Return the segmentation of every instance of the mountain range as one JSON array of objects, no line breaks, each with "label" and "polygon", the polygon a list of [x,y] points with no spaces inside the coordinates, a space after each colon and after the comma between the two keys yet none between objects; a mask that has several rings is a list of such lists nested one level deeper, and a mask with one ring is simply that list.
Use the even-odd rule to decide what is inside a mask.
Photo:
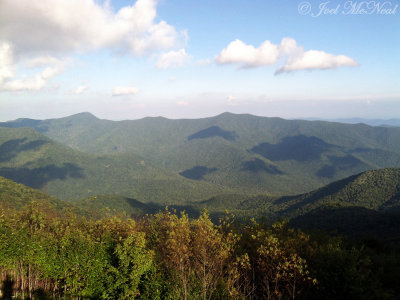
[{"label": "mountain range", "polygon": [[[400,225],[400,168],[390,168],[363,172],[332,183],[319,189],[300,195],[274,197],[262,195],[255,196],[237,195],[232,194],[215,196],[207,200],[183,205],[173,205],[169,208],[187,212],[193,217],[198,217],[203,209],[207,209],[215,221],[228,212],[232,213],[239,218],[263,218],[269,222],[273,222],[282,218],[289,218],[291,226],[307,229],[322,229],[330,232],[345,234],[355,239],[372,238],[393,244],[400,245],[400,233],[398,229]],[[138,216],[159,211],[165,209],[164,205],[152,203],[143,203],[132,198],[116,195],[98,195],[79,200],[73,203],[61,200],[8,179],[0,177],[0,209],[10,208],[19,209],[34,201],[42,207],[47,207],[57,212],[62,213],[69,210],[81,215],[97,218],[109,214],[116,214],[125,213],[129,216]]]},{"label": "mountain range", "polygon": [[100,119],[89,113],[81,113],[69,117],[44,120],[22,119],[0,123],[0,175],[38,189],[65,200],[75,200],[102,194],[132,198],[144,203],[185,205],[192,202],[204,201],[220,195],[265,195],[272,197],[310,192],[330,183],[364,171],[390,167],[400,167],[400,127],[375,127],[362,124],[347,124],[319,121],[290,120],[225,113],[211,118],[173,120],[160,117],[150,117],[138,120],[114,121]]}]

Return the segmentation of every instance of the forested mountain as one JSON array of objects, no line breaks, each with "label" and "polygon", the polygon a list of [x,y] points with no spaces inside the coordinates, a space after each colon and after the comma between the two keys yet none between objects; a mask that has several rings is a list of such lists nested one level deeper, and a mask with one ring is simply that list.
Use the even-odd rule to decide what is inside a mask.
[{"label": "forested mountain", "polygon": [[[134,199],[111,196],[97,196],[80,203],[89,213],[77,214],[74,206],[7,179],[0,178],[0,266],[1,290],[5,299],[11,299],[12,295],[34,299],[51,299],[80,297],[91,299],[178,299],[185,298],[236,299],[259,298],[312,299],[396,299],[399,292],[399,243],[399,216],[395,213],[399,203],[399,169],[386,169],[363,173],[332,184],[314,192],[294,197],[268,198],[273,206],[283,199],[289,199],[306,213],[293,220],[295,226],[309,225],[302,217],[312,221],[312,228],[324,228],[331,220],[330,227],[342,230],[347,224],[351,226],[350,237],[369,239],[351,241],[339,236],[329,236],[321,232],[308,233],[290,228],[287,222],[266,223],[262,221],[241,222],[231,216],[225,216],[214,225],[206,212],[192,219],[185,213],[177,214],[164,209],[157,213],[157,205],[142,204]],[[142,217],[133,220],[122,216],[114,216],[108,211],[101,210],[111,203],[120,211],[134,208]],[[337,209],[334,214],[317,215],[318,208],[323,210],[330,204]],[[224,205],[239,203],[248,208],[254,199],[250,198],[241,202],[238,198]],[[315,204],[309,215],[306,204]],[[143,216],[149,209],[155,214]],[[217,204],[217,199],[208,202]],[[363,196],[368,200],[362,204]],[[376,226],[375,231],[367,227]],[[194,203],[200,208],[202,203]],[[252,210],[244,210],[245,215]],[[380,210],[388,214],[384,217]]]},{"label": "forested mountain", "polygon": [[78,211],[76,207],[69,203],[50,196],[40,191],[15,182],[0,176],[0,208],[5,210],[14,209],[19,210],[28,205],[33,201],[42,207],[47,207],[59,211],[63,211],[71,209],[75,212]]},{"label": "forested mountain", "polygon": [[335,122],[346,123],[354,124],[361,123],[373,126],[395,127],[400,127],[400,119],[373,119],[353,118],[349,118],[345,119],[337,119],[331,120]]},{"label": "forested mountain", "polygon": [[78,151],[53,141],[32,128],[0,128],[0,175],[31,187],[42,190],[48,194],[66,200],[74,200],[97,194],[114,194],[137,198],[145,202],[155,202],[167,204],[173,201],[177,203],[185,202],[190,199],[195,201],[226,191],[225,188],[205,182],[194,181],[157,167],[143,158],[133,153],[120,153],[107,155],[89,154]]},{"label": "forested mountain", "polygon": [[400,233],[399,229],[400,223],[400,168],[395,168],[368,171],[337,181],[314,191],[304,194],[292,196],[270,197],[272,196],[221,195],[194,205],[198,211],[206,207],[216,217],[222,216],[227,209],[234,214],[245,218],[252,217],[264,218],[270,222],[282,218],[289,218],[292,226],[299,227],[303,229],[321,229],[332,233],[349,235],[352,239],[375,239],[400,246]]},{"label": "forested mountain", "polygon": [[[185,211],[192,217],[198,217],[204,209],[210,212],[211,217],[216,221],[228,212],[242,219],[255,218],[261,218],[270,223],[285,218],[290,219],[293,226],[309,229],[322,229],[351,236],[356,239],[373,237],[382,240],[393,242],[400,245],[400,232],[398,228],[400,224],[400,168],[391,168],[363,172],[335,182],[314,191],[305,194],[290,196],[279,196],[232,194],[222,194],[205,201],[188,203],[184,205],[171,205],[170,208],[180,211]],[[128,216],[136,216],[148,213],[155,213],[165,208],[161,205],[154,204],[146,204],[131,198],[111,195],[100,195],[78,201],[77,204],[83,209],[93,211],[110,211],[114,213],[126,212]]]},{"label": "forested mountain", "polygon": [[[267,193],[271,195],[294,194],[307,192],[339,179],[371,169],[400,166],[400,128],[373,127],[361,124],[343,124],[330,122],[289,120],[225,113],[215,117],[191,120],[171,120],[159,117],[136,120],[116,121],[101,120],[88,113],[81,113],[70,117],[46,120],[21,119],[0,124],[4,127],[31,127],[52,139],[80,151],[96,154],[136,155],[162,172],[175,176],[176,180],[187,179],[193,185],[206,182],[240,193]],[[135,194],[126,195],[144,202],[139,193]]]}]

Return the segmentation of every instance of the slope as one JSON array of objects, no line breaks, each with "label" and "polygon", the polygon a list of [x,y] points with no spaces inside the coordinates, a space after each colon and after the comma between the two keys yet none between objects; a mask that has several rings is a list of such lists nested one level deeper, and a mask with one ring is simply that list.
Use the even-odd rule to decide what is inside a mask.
[{"label": "slope", "polygon": [[388,169],[371,170],[336,181],[321,188],[304,194],[288,196],[246,195],[231,194],[219,195],[198,203],[196,205],[199,209],[206,208],[214,212],[222,212],[227,209],[239,215],[259,217],[263,216],[274,220],[278,218],[293,218],[305,215],[311,212],[327,208],[340,208],[359,207],[378,212],[390,212],[392,213],[400,211],[400,168],[386,168]]},{"label": "slope", "polygon": [[154,166],[146,160],[133,153],[123,153],[111,155],[101,155],[84,153],[54,142],[40,133],[30,128],[0,128],[0,175],[18,182],[43,191],[51,195],[67,200],[73,200],[98,194],[118,194],[139,199],[144,202],[151,202],[167,204],[171,202],[178,203],[185,202],[189,199],[200,200],[227,190],[225,188],[205,182],[200,182],[187,179]]},{"label": "slope", "polygon": [[76,213],[81,213],[78,208],[69,203],[48,195],[40,191],[15,182],[0,176],[0,209],[6,210],[10,209],[14,209],[18,210],[29,204],[33,202],[37,203],[39,207],[46,207],[60,212],[68,210],[68,209],[73,211]]},{"label": "slope", "polygon": [[[223,194],[215,196],[205,201],[189,203],[185,205],[172,205],[168,208],[188,212],[191,217],[198,217],[202,209],[207,209],[215,222],[228,211],[240,219],[261,218],[270,223],[282,218],[289,218],[291,226],[299,227],[305,229],[322,229],[334,233],[345,234],[354,239],[374,239],[400,245],[400,233],[398,229],[400,225],[400,168],[391,168],[368,171],[337,181],[317,190],[302,195],[274,197],[263,195]],[[125,212],[131,216],[143,215],[147,213],[154,213],[165,208],[161,205],[153,204],[146,204],[131,198],[109,195],[101,195],[78,202],[80,207],[86,210],[92,211],[108,209],[113,213]]]},{"label": "slope", "polygon": [[161,117],[136,120],[118,121],[101,120],[88,113],[84,113],[64,118],[40,121],[22,120],[0,124],[0,126],[23,126],[30,125],[49,137],[81,151],[104,154],[121,153],[136,153],[156,166],[192,180],[220,185],[245,193],[294,194],[310,191],[329,183],[366,170],[400,166],[400,128],[373,127],[361,124],[346,124],[318,121],[289,120],[225,113],[215,117],[191,120],[171,120]]}]

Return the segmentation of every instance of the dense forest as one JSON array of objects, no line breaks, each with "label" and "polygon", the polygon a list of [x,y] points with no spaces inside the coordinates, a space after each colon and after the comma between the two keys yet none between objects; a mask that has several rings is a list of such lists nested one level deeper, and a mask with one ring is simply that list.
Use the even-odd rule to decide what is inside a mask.
[{"label": "dense forest", "polygon": [[203,201],[221,194],[238,194],[247,195],[264,194],[276,196],[305,193],[322,187],[330,183],[367,170],[394,167],[400,167],[400,127],[374,127],[361,124],[343,124],[331,122],[295,120],[261,117],[251,115],[225,113],[211,118],[173,120],[160,117],[150,117],[137,120],[113,121],[100,119],[89,113],[82,113],[62,118],[43,120],[21,119],[0,123],[0,175],[64,200],[76,200],[101,194],[114,194],[135,199],[147,203],[184,205],[188,202]]},{"label": "dense forest", "polygon": [[91,299],[293,299],[393,299],[399,296],[400,249],[386,247],[375,240],[367,240],[360,243],[351,243],[341,236],[329,236],[320,232],[308,233],[290,228],[286,221],[277,222],[270,226],[261,221],[250,220],[239,222],[232,216],[226,215],[215,225],[205,210],[199,218],[191,219],[184,213],[178,214],[167,209],[156,214],[133,219],[122,216],[108,215],[98,219],[82,217],[68,209],[62,212],[47,205],[32,202],[21,209],[0,209],[0,276],[2,283],[3,299],[10,299],[11,295],[36,299],[68,298]]},{"label": "dense forest", "polygon": [[89,114],[79,114],[71,117],[43,121],[24,119],[0,123],[0,299],[342,299],[399,299],[400,291],[400,163],[400,129],[322,122],[301,121],[228,114],[197,120],[171,120],[160,118],[115,122],[99,119]]}]

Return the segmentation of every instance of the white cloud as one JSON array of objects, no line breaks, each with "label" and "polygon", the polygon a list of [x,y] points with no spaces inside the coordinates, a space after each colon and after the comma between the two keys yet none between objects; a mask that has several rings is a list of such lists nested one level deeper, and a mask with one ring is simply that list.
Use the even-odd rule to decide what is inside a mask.
[{"label": "white cloud", "polygon": [[74,91],[73,89],[72,93],[77,95],[81,94],[87,90],[88,88],[88,87],[84,85],[82,85],[78,86]]},{"label": "white cloud", "polygon": [[29,59],[26,63],[26,67],[30,68],[34,68],[39,67],[46,65],[57,64],[59,61],[60,60],[56,58],[48,55],[46,56],[39,56],[32,59]]},{"label": "white cloud", "polygon": [[134,55],[143,55],[153,51],[172,48],[180,44],[187,37],[185,32],[179,33],[175,28],[164,21],[156,22],[156,0],[139,0],[131,6],[126,6],[114,13],[108,5],[100,6],[96,0],[43,0],[39,1],[23,0],[1,0],[0,5],[0,39],[10,42],[14,47],[17,54],[56,54],[74,52],[82,52],[104,48],[110,48],[119,51],[129,51]]},{"label": "white cloud", "polygon": [[226,48],[222,50],[220,54],[216,56],[215,61],[219,64],[238,64],[242,67],[250,67],[265,66],[273,64],[277,62],[279,57],[279,49],[278,45],[273,45],[270,41],[266,41],[261,44],[260,47],[256,48],[254,46],[246,44],[240,40],[236,39],[236,40],[230,43]]},{"label": "white cloud", "polygon": [[112,95],[115,96],[136,95],[135,94],[139,93],[139,89],[137,87],[131,86],[126,86],[124,87],[115,87],[113,90]]},{"label": "white cloud", "polygon": [[[24,0],[0,0],[0,91],[42,90],[47,85],[49,80],[63,71],[67,55],[103,49],[109,49],[118,53],[129,53],[135,56],[150,55],[156,52],[164,51],[180,47],[187,41],[187,31],[178,32],[173,26],[162,20],[157,20],[157,0],[138,0],[131,5],[123,7],[117,11],[113,11],[110,5],[110,1],[104,1],[103,6],[98,0],[42,0],[38,1]],[[24,73],[24,68],[30,69],[43,68],[32,75],[26,76],[18,75]]]},{"label": "white cloud", "polygon": [[44,88],[49,80],[64,70],[66,62],[53,57],[39,58],[27,62],[27,67],[31,69],[38,69],[35,74],[28,76],[24,75],[19,77],[16,76],[16,65],[12,49],[9,43],[0,43],[0,90],[11,91],[37,91]]},{"label": "white cloud", "polygon": [[232,42],[215,57],[216,64],[236,64],[240,67],[245,68],[274,65],[282,61],[284,62],[284,65],[276,70],[275,74],[302,70],[325,69],[333,69],[345,66],[358,66],[358,63],[353,59],[344,55],[334,55],[323,51],[313,50],[304,51],[303,47],[297,45],[297,42],[291,38],[283,38],[280,44],[273,44],[269,41],[265,41],[257,48],[251,45],[248,45],[237,39]]},{"label": "white cloud", "polygon": [[344,66],[358,66],[358,63],[353,59],[349,57],[342,55],[335,55],[322,51],[312,50],[304,52],[297,56],[293,58],[289,58],[284,66],[276,71],[276,74],[301,70],[324,69],[335,69]]},{"label": "white cloud", "polygon": [[0,43],[0,88],[4,81],[14,76],[15,72],[13,65],[13,57],[12,50],[10,44],[6,43]]},{"label": "white cloud", "polygon": [[166,69],[172,67],[179,67],[184,65],[190,61],[191,57],[186,53],[185,49],[181,49],[177,51],[171,51],[163,54],[159,59],[156,65],[158,68],[162,69]]}]

